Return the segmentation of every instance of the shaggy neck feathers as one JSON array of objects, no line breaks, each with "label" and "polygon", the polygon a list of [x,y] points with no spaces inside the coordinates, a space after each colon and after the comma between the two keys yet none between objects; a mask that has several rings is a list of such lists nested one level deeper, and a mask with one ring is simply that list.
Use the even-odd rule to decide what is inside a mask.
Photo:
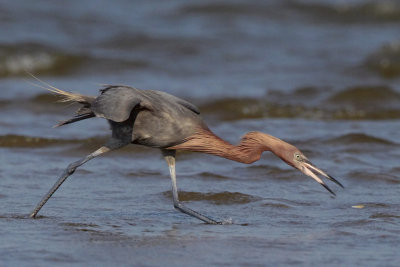
[{"label": "shaggy neck feathers", "polygon": [[201,129],[195,134],[189,137],[182,143],[168,148],[169,149],[183,150],[190,151],[207,153],[239,162],[249,164],[259,160],[263,151],[271,151],[275,153],[279,150],[279,147],[285,143],[281,140],[272,136],[259,132],[249,132],[243,136],[239,144],[237,145],[233,145],[217,136],[209,130]]}]

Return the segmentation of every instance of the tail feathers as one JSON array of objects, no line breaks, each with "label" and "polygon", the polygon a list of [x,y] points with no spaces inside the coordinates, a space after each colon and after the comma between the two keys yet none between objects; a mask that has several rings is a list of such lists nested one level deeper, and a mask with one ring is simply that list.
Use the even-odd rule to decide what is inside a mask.
[{"label": "tail feathers", "polygon": [[62,96],[62,100],[61,98],[60,102],[71,102],[73,103],[76,102],[82,104],[91,104],[94,100],[95,98],[90,96],[86,96],[78,93],[74,93],[66,91],[53,87],[51,88],[45,88],[48,90],[52,92]]},{"label": "tail feathers", "polygon": [[61,121],[56,125],[55,124],[54,128],[58,127],[78,121],[83,120],[90,118],[95,117],[95,115],[91,110],[90,108],[95,99],[94,97],[82,95],[78,93],[73,93],[65,91],[62,90],[51,86],[50,88],[45,88],[48,90],[52,92],[62,96],[62,98],[59,102],[69,102],[82,104],[83,106],[79,108],[76,112],[76,114],[74,117],[67,120]]},{"label": "tail feathers", "polygon": [[46,88],[50,91],[57,94],[62,96],[62,100],[61,98],[60,102],[74,102],[83,103],[87,102],[87,100],[84,96],[80,94],[74,93],[69,92],[58,89]]},{"label": "tail feathers", "polygon": [[61,121],[53,127],[57,127],[68,124],[78,121],[94,117],[96,115],[92,112],[91,107],[92,103],[95,101],[95,97],[91,96],[86,96],[78,93],[74,93],[66,91],[61,90],[38,78],[31,73],[27,72],[29,75],[41,83],[43,85],[33,83],[33,85],[47,90],[61,96],[60,102],[65,102],[78,103],[84,105],[76,111],[76,115],[74,117],[67,120]]},{"label": "tail feathers", "polygon": [[82,95],[83,94],[68,92],[69,91],[64,91],[55,87],[48,83],[38,78],[32,74],[28,72],[26,73],[29,75],[42,84],[43,85],[32,83],[32,84],[38,87],[42,88],[59,95],[63,98],[59,101],[62,102],[75,102],[83,104],[91,104],[95,99],[95,97]]},{"label": "tail feathers", "polygon": [[74,116],[74,117],[67,120],[61,121],[56,125],[53,128],[59,127],[68,124],[73,123],[77,121],[84,120],[90,118],[95,117],[95,114],[93,113],[86,113],[88,114],[78,115]]}]

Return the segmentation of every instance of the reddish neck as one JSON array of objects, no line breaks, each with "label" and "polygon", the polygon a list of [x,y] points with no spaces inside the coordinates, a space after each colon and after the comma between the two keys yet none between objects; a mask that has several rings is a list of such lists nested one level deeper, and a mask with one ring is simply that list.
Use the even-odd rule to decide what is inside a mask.
[{"label": "reddish neck", "polygon": [[186,139],[182,144],[167,148],[172,149],[200,152],[211,154],[222,157],[239,162],[248,164],[259,160],[263,151],[273,151],[276,155],[283,141],[272,136],[259,132],[250,132],[246,134],[238,145],[233,145],[220,138],[208,130],[203,129]]}]

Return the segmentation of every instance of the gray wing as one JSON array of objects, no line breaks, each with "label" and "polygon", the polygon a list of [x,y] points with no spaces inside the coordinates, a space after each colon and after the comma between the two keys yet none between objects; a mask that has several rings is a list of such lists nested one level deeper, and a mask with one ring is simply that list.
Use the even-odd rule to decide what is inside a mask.
[{"label": "gray wing", "polygon": [[95,100],[91,107],[91,109],[98,117],[102,117],[116,122],[121,122],[127,120],[129,117],[133,108],[137,106],[146,106],[146,102],[140,90],[133,88],[125,86],[109,86],[99,91],[102,93]]},{"label": "gray wing", "polygon": [[96,116],[105,118],[117,122],[121,122],[127,120],[135,107],[144,108],[153,111],[166,109],[166,107],[173,106],[177,104],[197,114],[201,114],[198,108],[192,104],[184,100],[164,92],[151,90],[141,90],[126,86],[109,86],[101,90],[101,95],[97,97],[91,106],[91,110],[95,113]]},{"label": "gray wing", "polygon": [[182,99],[167,93],[160,91],[152,91],[155,93],[159,95],[170,102],[174,102],[184,107],[197,114],[200,114],[200,110],[194,105]]}]

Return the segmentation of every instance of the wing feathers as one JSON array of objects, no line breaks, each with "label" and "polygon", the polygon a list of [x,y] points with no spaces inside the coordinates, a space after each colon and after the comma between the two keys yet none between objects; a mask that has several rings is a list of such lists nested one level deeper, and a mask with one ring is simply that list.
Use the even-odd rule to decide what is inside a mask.
[{"label": "wing feathers", "polygon": [[153,111],[168,110],[174,109],[181,110],[178,106],[183,107],[196,114],[200,114],[200,112],[196,106],[184,100],[160,91],[146,90],[141,90],[126,86],[108,86],[100,90],[101,93],[92,104],[91,109],[98,117],[102,117],[117,122],[121,122],[128,119],[133,109],[137,107]]}]

